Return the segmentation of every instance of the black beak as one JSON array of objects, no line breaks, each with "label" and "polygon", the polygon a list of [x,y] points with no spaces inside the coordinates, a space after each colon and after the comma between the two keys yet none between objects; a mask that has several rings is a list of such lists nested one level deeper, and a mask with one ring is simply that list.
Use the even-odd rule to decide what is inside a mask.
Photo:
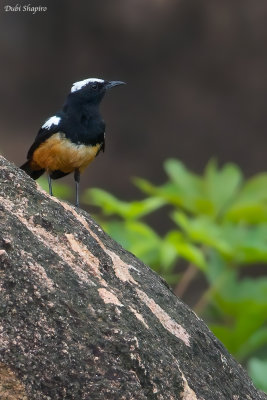
[{"label": "black beak", "polygon": [[105,85],[105,89],[108,90],[113,87],[120,85],[124,85],[127,83],[120,81],[107,81]]}]

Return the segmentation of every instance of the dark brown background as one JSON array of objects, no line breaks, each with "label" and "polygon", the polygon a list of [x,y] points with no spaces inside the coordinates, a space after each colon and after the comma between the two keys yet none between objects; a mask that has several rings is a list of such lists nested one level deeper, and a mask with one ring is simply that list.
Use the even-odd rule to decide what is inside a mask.
[{"label": "dark brown background", "polygon": [[6,0],[1,3],[0,18],[1,90],[0,102],[1,124],[0,149],[4,156],[18,164],[24,162],[27,151],[40,125],[61,106],[73,82],[89,77],[99,77],[126,81],[129,85],[115,89],[105,99],[101,108],[107,124],[107,138],[106,153],[100,156],[86,172],[82,182],[86,186],[98,186],[106,189],[121,197],[129,198],[137,193],[128,179],[133,176],[142,176],[159,183],[164,179],[161,162],[170,156],[180,158],[192,169],[200,172],[210,157],[216,156],[220,162],[233,161],[239,164],[248,176],[267,168],[266,146],[267,100],[266,76],[267,64],[267,2],[263,0],[209,0],[205,1],[193,0],[69,0],[33,1],[31,5],[48,6],[48,12],[35,14],[4,12],[4,5],[29,4],[22,2]]}]

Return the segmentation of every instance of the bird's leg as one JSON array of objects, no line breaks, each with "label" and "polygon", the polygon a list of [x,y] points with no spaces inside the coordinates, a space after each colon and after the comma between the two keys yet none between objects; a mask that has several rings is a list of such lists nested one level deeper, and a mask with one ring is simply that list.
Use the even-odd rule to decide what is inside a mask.
[{"label": "bird's leg", "polygon": [[75,183],[76,187],[76,205],[77,207],[81,206],[79,204],[79,187],[80,177],[80,173],[79,169],[75,169],[74,176]]},{"label": "bird's leg", "polygon": [[52,187],[52,182],[49,172],[48,174],[48,178],[49,192],[50,195],[53,196]]}]

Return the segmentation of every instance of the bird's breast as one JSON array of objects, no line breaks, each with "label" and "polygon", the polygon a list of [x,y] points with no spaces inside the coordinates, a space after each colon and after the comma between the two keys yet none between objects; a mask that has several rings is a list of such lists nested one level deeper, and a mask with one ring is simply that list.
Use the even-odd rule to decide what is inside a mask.
[{"label": "bird's breast", "polygon": [[98,143],[93,145],[77,144],[66,138],[65,133],[58,132],[50,137],[44,142],[34,151],[32,159],[34,165],[45,169],[51,171],[59,170],[65,173],[68,173],[78,169],[82,172],[86,167],[86,166],[92,162],[98,153],[103,143]]}]

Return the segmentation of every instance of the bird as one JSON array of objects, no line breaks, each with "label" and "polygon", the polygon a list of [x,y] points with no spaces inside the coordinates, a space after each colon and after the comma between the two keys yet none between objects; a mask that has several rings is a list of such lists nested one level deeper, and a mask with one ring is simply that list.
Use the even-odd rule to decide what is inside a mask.
[{"label": "bird", "polygon": [[73,172],[76,190],[76,206],[80,207],[79,196],[79,189],[80,175],[84,170],[94,159],[100,152],[105,150],[105,123],[100,114],[99,106],[106,92],[110,89],[116,86],[125,84],[125,82],[119,81],[112,81],[96,78],[88,78],[74,83],[61,109],[45,121],[39,130],[36,137],[27,154],[27,161],[19,167],[26,172],[29,176],[35,180],[39,178],[43,173],[47,172],[49,188],[49,194],[53,197],[52,184],[52,180],[61,178]]}]

